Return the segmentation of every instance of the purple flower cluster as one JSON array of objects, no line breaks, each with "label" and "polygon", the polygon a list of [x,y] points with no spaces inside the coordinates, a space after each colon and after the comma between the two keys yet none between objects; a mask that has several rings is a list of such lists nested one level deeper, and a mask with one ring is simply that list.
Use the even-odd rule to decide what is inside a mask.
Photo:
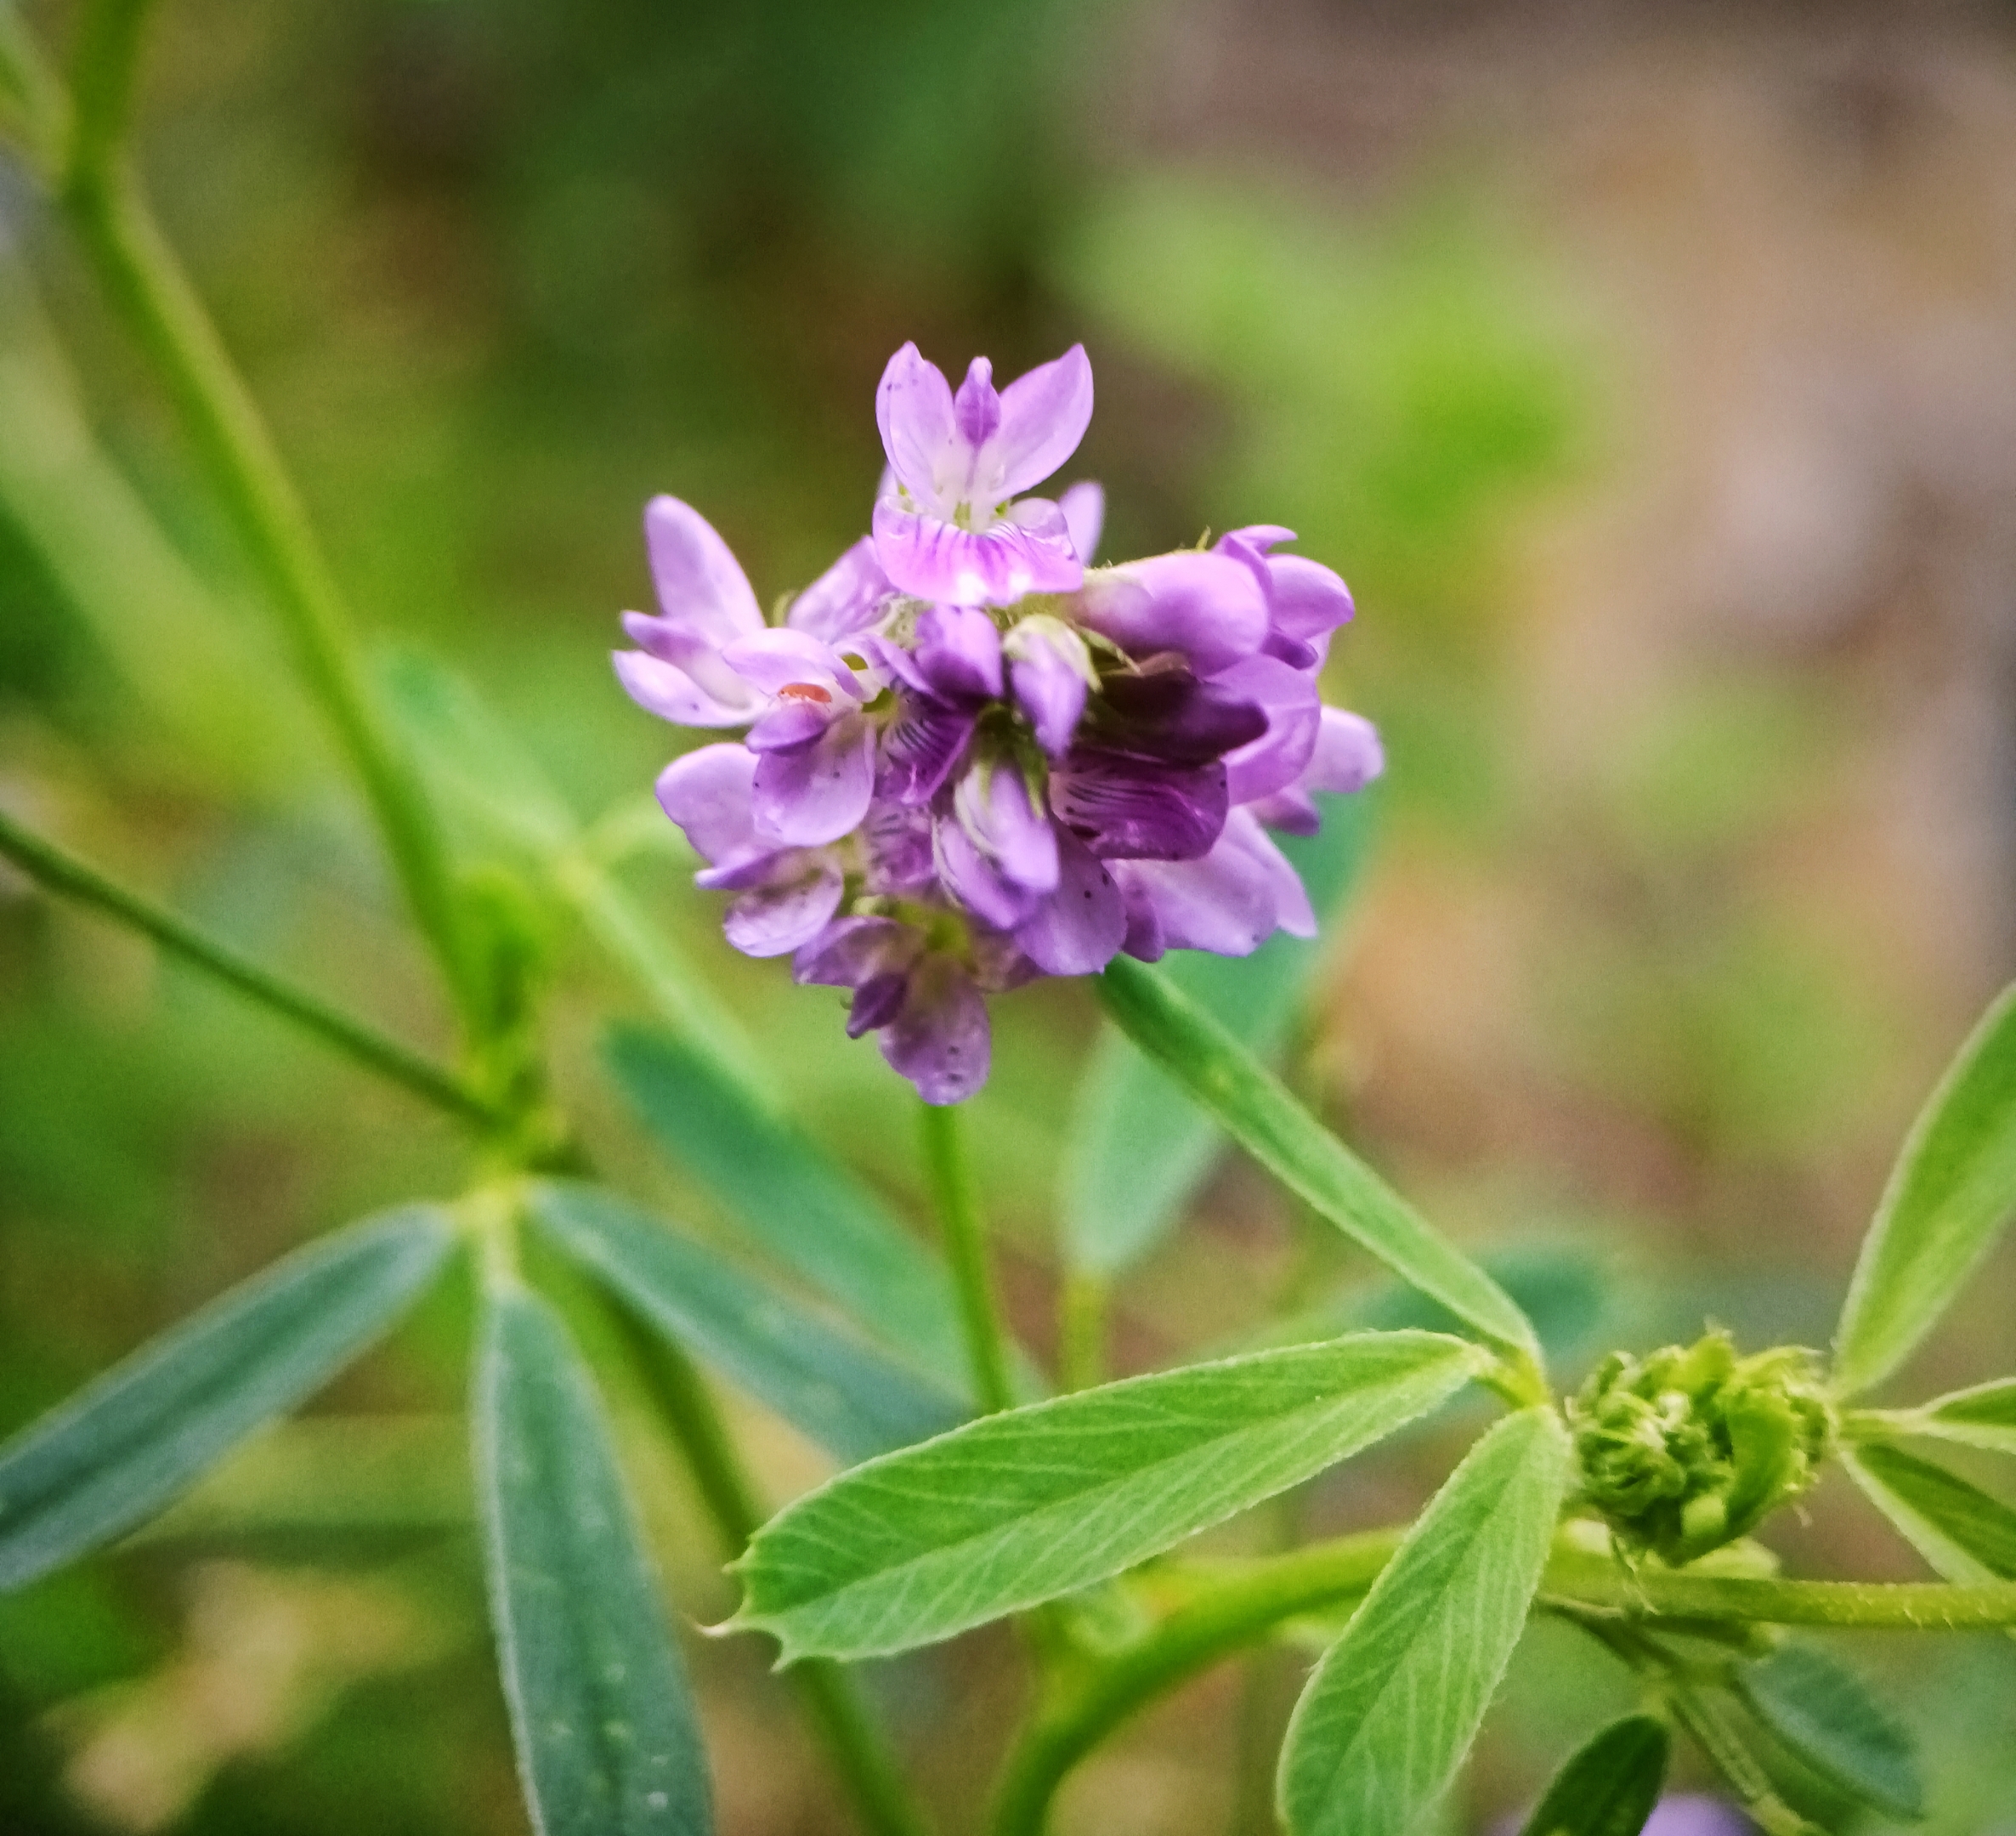
[{"label": "purple flower cluster", "polygon": [[1214,547],[1090,570],[1104,507],[1097,484],[1073,484],[1056,502],[1022,496],[1069,459],[1090,419],[1093,377],[1082,346],[996,391],[987,359],[975,359],[958,391],[909,343],[888,363],[876,407],[888,464],[866,536],[767,625],[740,566],[708,523],[675,498],[653,499],[644,524],[660,614],[624,615],[635,649],[614,657],[622,686],[648,711],[680,725],[744,732],[677,758],[659,779],[659,801],[708,864],[696,883],[732,894],[724,926],[729,942],[750,956],[792,955],[797,980],[851,989],[850,1036],[876,1031],[888,1062],[934,1104],[962,1101],[985,1082],[990,1054],[986,995],[1037,977],[1092,973],[1121,951],[1152,961],[1173,947],[1245,955],[1277,929],[1311,936],[1315,920],[1299,877],[1266,832],[1313,833],[1319,821],[1311,791],[1356,791],[1383,768],[1378,735],[1362,717],[1321,705],[1317,684],[1332,632],[1353,613],[1345,584],[1327,567],[1276,551],[1293,532],[1266,524],[1231,531]]}]

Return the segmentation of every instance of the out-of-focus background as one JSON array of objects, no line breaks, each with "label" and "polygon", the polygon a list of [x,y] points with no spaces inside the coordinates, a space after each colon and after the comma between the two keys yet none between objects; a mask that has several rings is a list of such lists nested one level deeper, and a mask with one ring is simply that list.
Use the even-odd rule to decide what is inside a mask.
[{"label": "out-of-focus background", "polygon": [[[145,72],[140,156],[149,188],[266,409],[372,639],[444,657],[496,709],[586,817],[638,796],[678,741],[617,694],[606,662],[619,609],[646,604],[640,505],[671,490],[716,522],[769,602],[862,532],[879,464],[872,388],[905,337],[950,371],[984,350],[1005,376],[1084,340],[1100,407],[1071,475],[1105,480],[1109,556],[1158,551],[1243,522],[1287,523],[1358,595],[1329,685],[1387,736],[1376,856],[1326,959],[1297,1074],[1377,1164],[1467,1244],[1571,1245],[1603,1272],[1584,1354],[1729,1325],[1748,1344],[1823,1340],[1891,1153],[1928,1084],[2016,960],[2016,19],[1993,6],[998,3],[983,9],[753,0],[732,7],[163,0]],[[0,1827],[30,1833],[514,1833],[523,1828],[462,1504],[456,1405],[466,1324],[454,1295],[431,1304],[241,1488],[334,1489],[322,1530],[247,1538],[198,1518],[0,1603]],[[255,586],[159,393],[18,171],[0,164],[0,798],[75,847],[411,1037],[446,1031],[331,749],[280,677]],[[165,1323],[317,1229],[461,1175],[450,1132],[125,939],[0,879],[0,1431],[10,1431]],[[1264,1830],[1268,1756],[1304,1659],[1291,1652],[1214,1674],[1131,1729],[1066,1793],[1064,1836]],[[732,955],[669,857],[632,883],[740,1014],[808,1125],[914,1210],[909,1096],[820,994]],[[1138,1368],[1231,1338],[1351,1259],[1308,1244],[1265,1182],[1229,1164],[1118,1298],[1120,1359]],[[995,1079],[972,1109],[1019,1323],[1050,1348],[1056,1152],[1096,1016],[1079,989],[1045,987],[999,1003]],[[1855,1643],[1926,1742],[1937,1836],[2016,1831],[2016,1649],[2003,1640]],[[756,1640],[691,1642],[727,1832],[769,1836],[849,1827]],[[874,1673],[876,1692],[949,1827],[971,1828],[1022,1683],[1011,1641],[988,1634]],[[1544,1626],[1525,1645],[1445,1827],[1481,1833],[1518,1814],[1579,1735],[1627,1701],[1622,1674]],[[560,944],[559,1081],[620,1181],[705,1222],[709,1202],[648,1152],[594,1067],[593,1026],[638,997],[585,946]],[[1293,1510],[1310,1533],[1387,1521],[1420,1499],[1458,1442],[1432,1431],[1318,1483]],[[2002,1255],[1898,1393],[1917,1395],[2016,1368],[2016,1261]],[[1830,1485],[1775,1539],[1804,1572],[1908,1577],[1915,1562],[1855,1499]],[[733,1601],[678,1476],[640,1438],[637,1465],[673,1595],[702,1621]],[[785,1431],[735,1405],[773,1498],[824,1470]],[[337,1415],[410,1421],[348,1441]]]}]

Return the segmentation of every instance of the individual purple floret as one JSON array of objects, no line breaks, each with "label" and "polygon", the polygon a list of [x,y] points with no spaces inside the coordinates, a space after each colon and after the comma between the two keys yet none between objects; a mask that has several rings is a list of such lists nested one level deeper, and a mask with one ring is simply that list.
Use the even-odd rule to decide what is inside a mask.
[{"label": "individual purple floret", "polygon": [[1038,976],[1093,973],[1122,950],[1152,961],[1173,947],[1243,955],[1277,930],[1311,936],[1316,921],[1300,879],[1268,832],[1314,834],[1321,817],[1312,793],[1358,790],[1384,769],[1377,732],[1360,717],[1321,705],[1317,681],[1334,632],[1354,610],[1344,582],[1327,567],[1278,551],[1293,532],[1266,524],[1232,531],[1215,546],[1093,569],[1105,503],[1096,484],[1073,484],[1054,502],[1022,496],[1071,457],[1091,412],[1091,369],[1080,347],[996,392],[986,359],[975,360],[958,392],[909,344],[888,365],[876,400],[889,468],[866,536],[767,626],[739,565],[698,513],[667,496],[647,507],[646,536],[660,612],[624,616],[637,649],[617,654],[618,677],[637,703],[677,724],[743,733],[677,759],[659,780],[660,802],[706,863],[696,883],[732,894],[724,929],[745,955],[791,956],[798,981],[850,989],[849,1034],[876,1032],[887,1060],[933,1104],[960,1102],[986,1081],[991,1043],[985,998]]}]

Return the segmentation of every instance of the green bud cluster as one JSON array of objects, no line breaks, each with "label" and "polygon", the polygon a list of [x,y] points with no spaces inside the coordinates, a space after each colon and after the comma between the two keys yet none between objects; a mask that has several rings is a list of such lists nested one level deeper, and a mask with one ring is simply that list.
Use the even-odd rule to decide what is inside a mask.
[{"label": "green bud cluster", "polygon": [[1584,1499],[1608,1520],[1620,1547],[1634,1555],[1651,1554],[1676,1567],[1749,1533],[1765,1516],[1810,1487],[1833,1442],[1834,1418],[1820,1377],[1817,1355],[1799,1347],[1782,1347],[1739,1358],[1728,1334],[1717,1330],[1688,1347],[1668,1346],[1639,1359],[1614,1352],[1603,1360],[1568,1406]]}]

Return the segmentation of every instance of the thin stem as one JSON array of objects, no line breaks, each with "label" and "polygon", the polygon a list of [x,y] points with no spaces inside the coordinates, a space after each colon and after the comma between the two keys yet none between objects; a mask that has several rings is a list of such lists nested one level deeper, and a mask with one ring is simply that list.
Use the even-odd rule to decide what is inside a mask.
[{"label": "thin stem", "polygon": [[379,1074],[462,1119],[488,1128],[509,1127],[515,1117],[452,1073],[259,965],[25,829],[0,810],[0,854],[51,892],[91,908],[115,922],[147,936],[164,949],[305,1030]]},{"label": "thin stem", "polygon": [[1109,1284],[1105,1277],[1083,1269],[1066,1269],[1060,1297],[1059,1365],[1061,1383],[1067,1391],[1094,1387],[1105,1380]]},{"label": "thin stem", "polygon": [[977,1193],[961,1142],[955,1106],[921,1105],[921,1135],[927,1180],[944,1233],[970,1354],[976,1398],[984,1412],[1003,1411],[1014,1404],[999,1305],[988,1255]]},{"label": "thin stem", "polygon": [[1891,1584],[1722,1578],[1684,1573],[1629,1572],[1599,1556],[1558,1556],[1543,1579],[1543,1594],[1649,1624],[1664,1621],[1730,1622],[1862,1629],[1967,1631],[2016,1625],[2016,1581],[1963,1585],[1934,1583]]},{"label": "thin stem", "polygon": [[1257,1564],[1254,1571],[1218,1585],[1175,1609],[1141,1640],[1090,1669],[1059,1692],[1023,1735],[1011,1755],[1000,1788],[993,1826],[996,1836],[1041,1836],[1054,1794],[1071,1769],[1114,1729],[1152,1701],[1232,1653],[1264,1637],[1283,1619],[1353,1599],[1365,1591],[1399,1545],[1403,1533],[1396,1529],[1339,1539]]},{"label": "thin stem", "polygon": [[[651,1399],[676,1440],[730,1560],[740,1556],[766,1516],[740,1464],[701,1374],[682,1352],[617,1307],[612,1310],[627,1339]],[[802,1660],[784,1673],[841,1776],[864,1828],[878,1836],[931,1836],[930,1825],[910,1795],[869,1708],[846,1670],[828,1660]]]},{"label": "thin stem", "polygon": [[69,133],[69,105],[61,83],[10,0],[0,0],[0,101],[10,99],[14,105],[0,113],[0,122],[20,144],[42,178],[54,178]]},{"label": "thin stem", "polygon": [[144,0],[98,0],[82,24],[75,80],[76,121],[58,195],[105,292],[161,375],[291,638],[300,668],[362,783],[411,910],[445,972],[466,1026],[479,1032],[484,1001],[456,912],[444,842],[416,774],[367,691],[345,604],[260,414],[179,261],[166,241],[120,154],[130,101]]}]

